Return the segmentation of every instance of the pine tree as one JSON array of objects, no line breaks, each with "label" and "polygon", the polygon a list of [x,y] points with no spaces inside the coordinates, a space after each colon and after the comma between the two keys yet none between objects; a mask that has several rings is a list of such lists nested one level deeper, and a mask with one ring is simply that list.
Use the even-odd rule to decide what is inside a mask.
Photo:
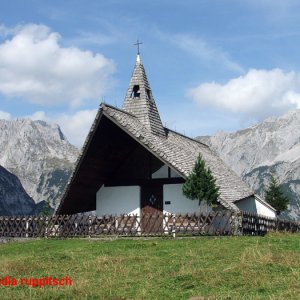
[{"label": "pine tree", "polygon": [[193,200],[197,199],[199,201],[199,205],[204,200],[209,205],[217,205],[217,200],[219,196],[219,188],[216,184],[216,180],[208,166],[206,169],[205,163],[203,159],[199,153],[199,155],[196,162],[192,172],[187,178],[183,186],[182,190],[184,195],[188,198]]},{"label": "pine tree", "polygon": [[273,207],[277,210],[278,215],[283,211],[287,209],[289,201],[288,197],[283,194],[282,188],[277,179],[276,175],[272,173],[270,178],[268,187],[265,191],[265,200]]},{"label": "pine tree", "polygon": [[42,214],[42,215],[47,216],[49,216],[50,212],[50,207],[51,209],[50,202],[49,200],[46,200],[43,207]]}]

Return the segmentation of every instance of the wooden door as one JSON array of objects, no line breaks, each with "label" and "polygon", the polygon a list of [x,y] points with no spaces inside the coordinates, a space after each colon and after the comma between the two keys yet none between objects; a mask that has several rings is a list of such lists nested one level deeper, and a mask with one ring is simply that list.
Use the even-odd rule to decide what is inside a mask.
[{"label": "wooden door", "polygon": [[142,232],[151,233],[162,232],[163,228],[163,187],[160,183],[160,185],[149,184],[149,185],[142,186],[141,191],[141,201],[142,215],[141,222]]}]

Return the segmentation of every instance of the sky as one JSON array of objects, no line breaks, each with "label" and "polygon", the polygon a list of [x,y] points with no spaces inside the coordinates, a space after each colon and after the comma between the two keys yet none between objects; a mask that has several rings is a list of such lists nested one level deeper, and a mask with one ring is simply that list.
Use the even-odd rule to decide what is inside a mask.
[{"label": "sky", "polygon": [[62,1],[52,0],[0,0],[0,119],[30,118],[59,124],[70,142],[78,147],[82,146],[101,101],[121,108],[134,66],[137,50],[134,44],[138,38],[142,43],[140,47],[141,56],[163,124],[172,129],[189,136],[212,135],[219,131],[231,132],[248,127],[271,116],[279,116],[292,109],[300,108],[300,1],[294,0],[154,0],[150,1],[142,0],[66,0]]}]

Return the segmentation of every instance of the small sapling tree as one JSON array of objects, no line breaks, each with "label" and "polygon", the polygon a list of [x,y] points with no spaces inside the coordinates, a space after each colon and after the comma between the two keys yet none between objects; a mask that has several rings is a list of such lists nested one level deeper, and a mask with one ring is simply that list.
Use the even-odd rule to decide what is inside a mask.
[{"label": "small sapling tree", "polygon": [[199,154],[192,172],[187,178],[184,184],[182,189],[183,193],[186,197],[190,199],[199,201],[199,207],[202,200],[206,201],[207,205],[217,205],[217,200],[220,194],[219,192],[219,188],[216,184],[216,180],[213,175],[209,167],[206,167],[203,159],[201,155]]},{"label": "small sapling tree", "polygon": [[42,214],[42,215],[47,216],[49,216],[50,212],[50,207],[51,209],[50,202],[49,200],[46,200],[43,207]]},{"label": "small sapling tree", "polygon": [[277,215],[280,215],[281,212],[287,209],[289,201],[289,199],[284,193],[282,190],[282,187],[278,180],[277,176],[273,173],[271,173],[268,186],[265,191],[265,200],[273,207],[277,210]]}]

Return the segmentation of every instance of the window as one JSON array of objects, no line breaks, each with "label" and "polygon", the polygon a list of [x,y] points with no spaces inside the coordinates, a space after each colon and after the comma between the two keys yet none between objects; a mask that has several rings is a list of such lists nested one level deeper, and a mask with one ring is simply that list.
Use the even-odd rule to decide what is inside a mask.
[{"label": "window", "polygon": [[151,98],[151,94],[149,89],[146,89],[146,95],[147,99],[150,99]]},{"label": "window", "polygon": [[152,179],[159,178],[166,178],[170,177],[168,175],[168,167],[165,165],[162,166],[162,167],[153,173],[152,174]]},{"label": "window", "polygon": [[131,95],[131,98],[140,98],[140,90],[139,85],[134,85]]}]

